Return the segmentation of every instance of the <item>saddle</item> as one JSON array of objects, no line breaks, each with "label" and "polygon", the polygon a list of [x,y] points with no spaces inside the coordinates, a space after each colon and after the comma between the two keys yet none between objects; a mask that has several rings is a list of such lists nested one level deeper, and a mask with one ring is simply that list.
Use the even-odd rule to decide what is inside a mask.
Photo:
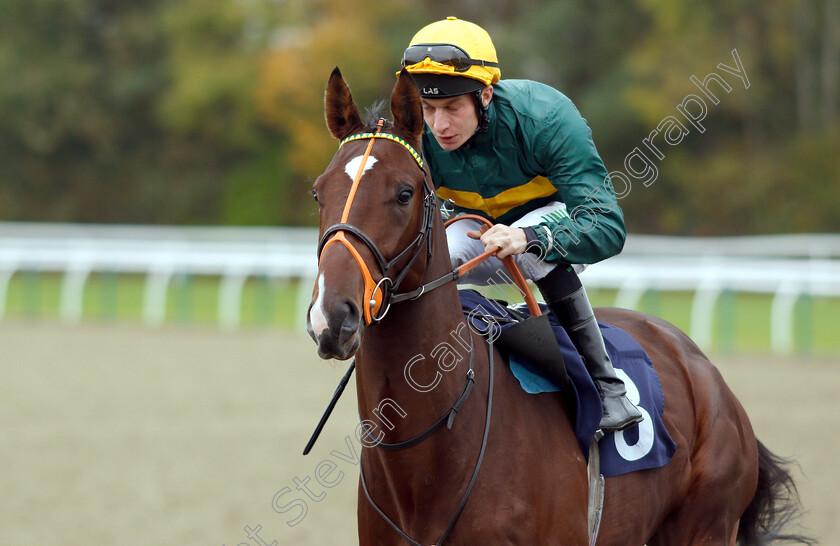
[{"label": "saddle", "polygon": [[[559,392],[569,412],[575,434],[583,455],[587,458],[601,418],[601,401],[594,384],[568,335],[544,304],[540,304],[542,315],[532,316],[527,308],[520,305],[510,306],[505,302],[488,298],[473,290],[459,290],[462,309],[469,326],[487,337],[491,337],[507,354],[511,371],[525,391],[531,394]],[[618,327],[599,322],[608,352],[618,375],[625,383],[630,398],[643,412],[646,420],[623,431],[605,434],[599,441],[601,472],[606,478],[637,470],[661,467],[670,461],[676,448],[662,420],[665,402],[659,378],[647,353],[630,335]],[[531,359],[561,359],[565,370],[546,378],[538,372],[545,366],[534,366]]]}]

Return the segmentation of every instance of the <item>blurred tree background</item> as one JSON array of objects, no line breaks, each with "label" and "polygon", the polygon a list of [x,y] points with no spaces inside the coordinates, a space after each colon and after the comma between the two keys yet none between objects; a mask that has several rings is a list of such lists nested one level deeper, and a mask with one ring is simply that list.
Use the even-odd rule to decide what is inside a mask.
[{"label": "blurred tree background", "polygon": [[[412,34],[425,24],[452,14],[479,23],[494,37],[505,78],[531,78],[555,86],[570,97],[586,117],[609,170],[626,172],[625,160],[668,115],[681,120],[689,134],[672,147],[657,136],[662,159],[647,153],[659,173],[649,187],[636,180],[622,202],[630,232],[700,235],[840,231],[840,0],[710,0],[704,3],[658,0],[604,1],[421,0],[178,0],[4,0],[0,5],[0,220],[183,224],[315,225],[316,208],[308,194],[312,181],[323,170],[336,148],[323,123],[323,90],[332,67],[340,66],[360,106],[389,94],[401,54]],[[712,83],[720,104],[709,102],[702,133],[678,115],[677,106],[690,94],[702,95],[689,77],[702,79],[714,70],[733,87],[729,93]],[[750,86],[716,66],[736,67],[731,50],[737,50]]]}]

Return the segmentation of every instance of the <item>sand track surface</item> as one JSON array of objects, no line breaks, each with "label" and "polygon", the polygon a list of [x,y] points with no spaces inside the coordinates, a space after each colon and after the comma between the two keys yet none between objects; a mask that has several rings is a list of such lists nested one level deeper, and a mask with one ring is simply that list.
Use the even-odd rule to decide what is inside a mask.
[{"label": "sand track surface", "polygon": [[[350,386],[312,454],[303,458],[302,449],[347,364],[320,361],[309,338],[278,330],[256,330],[227,333],[208,328],[168,328],[153,330],[137,327],[89,324],[73,327],[43,323],[5,322],[0,324],[0,492],[0,544],[183,544],[234,545],[276,541],[280,545],[356,545],[355,514],[357,467],[352,463],[356,417],[354,388]],[[796,458],[802,470],[794,470],[807,513],[801,522],[826,545],[840,536],[840,475],[832,456],[837,453],[840,418],[840,361],[830,357],[784,359],[753,355],[716,357],[715,362],[750,414],[759,438],[775,453]]]}]

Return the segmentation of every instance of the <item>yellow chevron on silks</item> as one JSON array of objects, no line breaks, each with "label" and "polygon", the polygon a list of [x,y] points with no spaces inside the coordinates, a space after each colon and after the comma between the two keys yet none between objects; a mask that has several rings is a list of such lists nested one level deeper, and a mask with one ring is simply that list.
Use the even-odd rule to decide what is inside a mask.
[{"label": "yellow chevron on silks", "polygon": [[509,211],[534,199],[549,196],[558,191],[546,177],[538,176],[525,184],[504,191],[493,197],[485,198],[478,193],[441,187],[436,190],[437,195],[443,200],[450,199],[459,207],[484,211],[493,218],[498,218]]}]

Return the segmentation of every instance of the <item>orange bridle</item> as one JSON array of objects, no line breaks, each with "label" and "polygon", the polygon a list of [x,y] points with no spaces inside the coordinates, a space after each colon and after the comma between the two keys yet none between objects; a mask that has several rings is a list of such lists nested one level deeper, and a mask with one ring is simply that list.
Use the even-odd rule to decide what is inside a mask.
[{"label": "orange bridle", "polygon": [[[392,290],[397,288],[422,248],[423,243],[428,241],[434,211],[435,201],[434,193],[429,187],[423,160],[410,144],[394,135],[380,132],[385,120],[380,118],[374,133],[362,133],[346,138],[339,144],[339,148],[349,141],[364,139],[370,140],[361,161],[353,182],[339,222],[327,229],[321,239],[318,252],[319,262],[326,248],[336,242],[343,244],[349,251],[358,265],[364,281],[364,299],[363,312],[366,324],[375,323],[382,319],[389,309]],[[397,142],[409,151],[424,174],[424,190],[426,194],[424,205],[424,222],[419,234],[412,243],[391,260],[386,260],[374,242],[361,230],[347,222],[372,148],[377,138],[383,138]],[[376,283],[365,260],[347,237],[347,231],[362,241],[370,249],[377,261],[383,277]],[[395,263],[414,248],[416,252],[395,279],[391,279],[388,274]]]},{"label": "orange bridle", "polygon": [[[379,322],[389,310],[391,303],[415,299],[440,286],[456,280],[462,275],[497,252],[497,248],[490,249],[450,272],[411,291],[398,294],[394,293],[410,269],[425,244],[428,256],[431,257],[431,232],[437,201],[422,158],[409,143],[394,135],[380,132],[385,120],[380,118],[374,133],[362,133],[350,136],[341,141],[339,148],[349,141],[370,139],[355,176],[339,222],[328,228],[321,237],[318,250],[319,265],[325,249],[337,241],[347,248],[358,265],[364,281],[364,302],[363,311],[366,325]],[[358,228],[347,222],[363,174],[374,143],[379,137],[397,142],[410,152],[424,174],[423,188],[425,193],[423,223],[415,240],[391,260],[386,260],[373,240]],[[524,294],[530,313],[535,316],[541,314],[540,308],[512,257],[508,256],[502,260],[516,284]],[[378,263],[382,276],[379,282],[375,281],[367,264],[359,252],[345,235],[350,232],[367,246]],[[389,275],[391,268],[412,250],[414,254],[393,280]],[[454,221],[470,218],[478,220],[490,227],[493,223],[484,218],[473,215],[460,215],[448,221],[447,225]]]}]

